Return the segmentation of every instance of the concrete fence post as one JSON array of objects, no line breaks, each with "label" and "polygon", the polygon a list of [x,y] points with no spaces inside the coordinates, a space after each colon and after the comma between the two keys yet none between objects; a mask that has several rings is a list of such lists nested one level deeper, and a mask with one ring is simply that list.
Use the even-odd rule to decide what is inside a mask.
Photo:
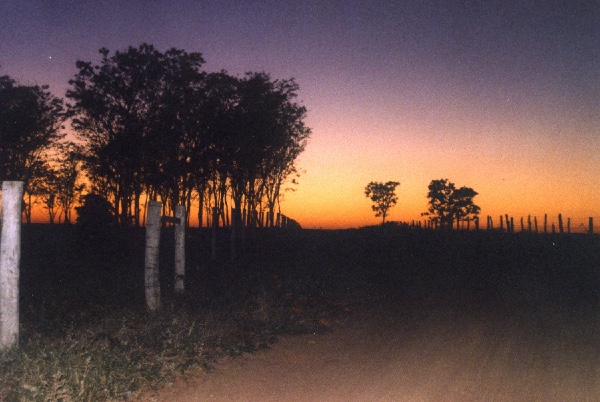
[{"label": "concrete fence post", "polygon": [[17,347],[19,339],[19,284],[21,245],[21,212],[24,182],[15,181],[4,181],[2,185],[2,224],[0,240],[0,350]]},{"label": "concrete fence post", "polygon": [[184,205],[175,205],[175,224],[174,228],[175,236],[175,282],[174,284],[175,292],[179,294],[183,293],[185,289],[185,261],[186,263],[185,254],[185,237],[186,215],[186,210]]},{"label": "concrete fence post", "polygon": [[145,295],[147,308],[151,311],[156,311],[161,307],[160,295],[159,266],[159,255],[162,203],[155,201],[149,201],[148,210],[148,215],[146,225],[145,269]]}]

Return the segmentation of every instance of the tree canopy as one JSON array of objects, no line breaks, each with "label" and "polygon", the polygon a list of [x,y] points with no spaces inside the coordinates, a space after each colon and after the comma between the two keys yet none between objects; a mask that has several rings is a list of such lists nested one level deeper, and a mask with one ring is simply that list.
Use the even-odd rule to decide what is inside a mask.
[{"label": "tree canopy", "polygon": [[397,202],[398,198],[395,192],[396,187],[400,185],[400,182],[389,181],[385,183],[379,182],[370,182],[365,189],[365,195],[373,201],[372,210],[376,213],[376,217],[382,217],[382,224],[384,224],[390,208],[392,208]]},{"label": "tree canopy", "polygon": [[24,182],[25,192],[31,194],[33,181],[42,178],[47,168],[48,154],[49,149],[65,136],[61,129],[65,117],[63,101],[50,93],[47,86],[28,86],[20,85],[8,76],[0,76],[0,180],[15,180]]},{"label": "tree canopy", "polygon": [[454,183],[448,181],[448,179],[442,179],[438,180],[432,180],[428,187],[429,209],[425,215],[431,215],[430,219],[436,224],[443,228],[452,228],[455,221],[458,229],[462,220],[473,218],[477,217],[480,211],[480,207],[473,203],[473,198],[479,194],[471,188],[467,187],[462,187],[457,189]]},{"label": "tree canopy", "polygon": [[257,225],[257,215],[267,208],[271,217],[279,201],[283,182],[296,173],[295,158],[303,151],[311,130],[303,124],[307,109],[295,102],[299,87],[294,80],[272,80],[267,73],[249,73],[240,78],[231,76],[224,71],[208,74],[200,70],[204,62],[201,53],[190,53],[177,49],[160,52],[151,45],[144,44],[113,53],[101,48],[102,59],[99,65],[77,61],[78,74],[70,81],[71,88],[66,94],[72,101],[70,108],[74,128],[83,144],[85,168],[94,192],[109,200],[121,223],[140,222],[140,199],[159,199],[171,208],[176,204],[184,204],[189,208],[193,199],[199,202],[199,219],[202,224],[203,210],[217,209],[222,222],[228,221],[228,201],[232,203],[248,225]]}]

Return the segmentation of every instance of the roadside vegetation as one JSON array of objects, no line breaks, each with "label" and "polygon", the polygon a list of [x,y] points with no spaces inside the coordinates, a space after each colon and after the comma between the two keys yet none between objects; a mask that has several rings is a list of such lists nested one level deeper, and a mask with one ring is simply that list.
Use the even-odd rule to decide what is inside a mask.
[{"label": "roadside vegetation", "polygon": [[328,331],[332,321],[347,313],[346,303],[326,293],[328,286],[319,278],[309,273],[283,269],[284,260],[277,259],[277,251],[252,251],[232,262],[224,255],[221,262],[210,263],[203,256],[210,237],[208,232],[190,231],[189,246],[201,244],[189,255],[188,291],[182,298],[172,294],[172,233],[165,233],[161,255],[161,281],[164,286],[164,307],[155,314],[145,309],[143,283],[143,230],[112,228],[100,232],[82,231],[80,227],[59,225],[32,225],[24,227],[21,302],[22,327],[20,347],[0,355],[0,401],[41,401],[122,400],[135,397],[139,392],[155,388],[193,368],[212,369],[221,356],[234,356],[267,348],[283,333],[296,334]]}]

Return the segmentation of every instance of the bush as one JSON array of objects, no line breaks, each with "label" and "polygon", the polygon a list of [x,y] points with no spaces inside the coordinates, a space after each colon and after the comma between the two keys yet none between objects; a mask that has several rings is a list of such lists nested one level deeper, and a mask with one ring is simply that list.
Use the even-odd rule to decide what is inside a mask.
[{"label": "bush", "polygon": [[82,197],[81,203],[82,205],[76,208],[78,216],[77,219],[77,224],[87,228],[97,227],[102,228],[113,226],[117,223],[116,219],[112,211],[113,209],[111,204],[103,196],[91,193]]}]

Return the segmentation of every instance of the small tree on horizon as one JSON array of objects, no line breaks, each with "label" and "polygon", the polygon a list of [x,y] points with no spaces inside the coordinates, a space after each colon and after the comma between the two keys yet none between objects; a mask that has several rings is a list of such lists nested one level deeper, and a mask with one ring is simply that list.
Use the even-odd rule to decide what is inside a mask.
[{"label": "small tree on horizon", "polygon": [[399,182],[389,181],[385,183],[379,182],[370,182],[365,189],[365,195],[373,201],[372,210],[376,212],[375,217],[382,217],[382,225],[384,224],[390,208],[394,206],[397,202],[398,198],[395,193],[395,188],[401,184]]},{"label": "small tree on horizon", "polygon": [[451,229],[455,221],[458,229],[461,220],[477,216],[480,211],[480,207],[473,203],[473,198],[479,194],[471,188],[463,186],[457,189],[454,183],[448,181],[448,179],[442,179],[438,180],[432,180],[428,187],[429,209],[424,215],[433,216],[429,219],[442,227]]}]

